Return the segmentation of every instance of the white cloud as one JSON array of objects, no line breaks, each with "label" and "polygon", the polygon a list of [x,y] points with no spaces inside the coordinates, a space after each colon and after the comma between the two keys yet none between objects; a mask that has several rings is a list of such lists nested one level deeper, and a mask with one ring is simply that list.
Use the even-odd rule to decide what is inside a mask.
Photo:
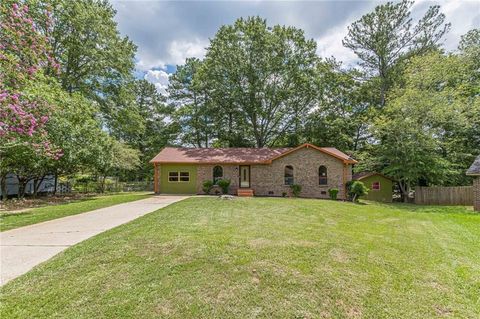
[{"label": "white cloud", "polygon": [[186,58],[191,57],[203,58],[205,54],[205,50],[208,45],[208,41],[204,40],[196,39],[192,41],[176,40],[170,43],[168,52],[170,56],[169,62],[179,65],[184,64]]},{"label": "white cloud", "polygon": [[169,74],[162,70],[148,70],[144,76],[144,79],[154,84],[157,89],[158,92],[164,95],[167,95],[166,89],[167,89],[169,82]]},{"label": "white cloud", "polygon": [[[210,38],[214,37],[220,26],[233,23],[237,18],[258,15],[267,19],[268,25],[290,25],[303,29],[307,38],[316,40],[318,44],[318,54],[322,56],[334,55],[347,64],[355,63],[356,58],[350,50],[343,47],[341,42],[346,34],[346,27],[364,14],[371,12],[376,5],[387,2],[378,0],[368,1],[260,1],[255,2],[245,1],[153,1],[111,0],[117,12],[116,19],[122,34],[127,35],[138,45],[137,57],[137,69],[144,72],[160,68],[165,70],[167,65],[183,64],[186,57],[203,57]],[[417,0],[412,10],[412,16],[415,22],[424,14],[430,5],[440,4],[442,12],[446,14],[446,21],[452,22],[452,29],[445,37],[445,47],[448,51],[455,49],[461,35],[471,29],[480,25],[480,0]]]},{"label": "white cloud", "polygon": [[343,46],[342,42],[343,38],[347,35],[347,27],[350,23],[350,22],[340,27],[336,27],[329,30],[326,35],[316,39],[317,45],[317,54],[325,58],[333,56],[339,61],[344,62],[346,66],[351,66],[358,60],[355,54],[349,49]]}]

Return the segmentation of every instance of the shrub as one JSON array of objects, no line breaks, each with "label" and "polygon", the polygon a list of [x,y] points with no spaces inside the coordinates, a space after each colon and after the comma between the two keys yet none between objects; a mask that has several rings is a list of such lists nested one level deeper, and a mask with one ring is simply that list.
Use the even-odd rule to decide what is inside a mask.
[{"label": "shrub", "polygon": [[209,180],[207,180],[203,182],[202,187],[203,192],[207,194],[211,194],[210,193],[214,185],[213,181]]},{"label": "shrub", "polygon": [[347,184],[349,194],[353,202],[358,202],[359,197],[368,194],[369,189],[365,186],[363,182],[359,181],[351,181],[353,182]]},{"label": "shrub", "polygon": [[287,196],[287,192],[282,192],[282,197],[286,197]]},{"label": "shrub", "polygon": [[299,197],[300,194],[302,189],[302,186],[298,184],[293,184],[291,185],[290,186],[290,187],[292,191],[292,193],[294,197]]},{"label": "shrub", "polygon": [[222,193],[224,194],[228,194],[229,187],[231,182],[229,179],[221,179],[217,181],[217,185],[222,189]]},{"label": "shrub", "polygon": [[337,200],[337,196],[339,191],[340,190],[336,188],[332,188],[328,190],[330,199],[335,200]]}]

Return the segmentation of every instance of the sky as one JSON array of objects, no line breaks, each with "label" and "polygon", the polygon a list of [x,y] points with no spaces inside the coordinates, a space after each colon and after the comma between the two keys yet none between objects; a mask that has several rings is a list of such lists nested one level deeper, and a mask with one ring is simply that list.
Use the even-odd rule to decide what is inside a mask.
[{"label": "sky", "polygon": [[[268,25],[288,25],[303,29],[307,38],[314,39],[317,43],[317,53],[323,57],[334,56],[348,65],[355,65],[356,56],[348,49],[342,46],[342,39],[347,35],[347,27],[363,15],[373,10],[375,6],[386,1],[233,1],[156,1],[112,0],[112,5],[117,11],[116,19],[121,33],[127,36],[138,46],[136,58],[137,75],[155,84],[159,92],[164,93],[168,83],[169,75],[175,71],[176,65],[182,65],[187,57],[203,57],[207,46],[221,25],[233,23],[237,18],[257,15],[267,20]],[[446,20],[453,25],[444,40],[444,48],[449,51],[455,50],[461,35],[471,29],[480,27],[480,0],[448,0],[441,1],[417,0],[412,9],[412,18],[417,21],[426,11],[429,6],[439,4],[442,12],[446,15]]]}]

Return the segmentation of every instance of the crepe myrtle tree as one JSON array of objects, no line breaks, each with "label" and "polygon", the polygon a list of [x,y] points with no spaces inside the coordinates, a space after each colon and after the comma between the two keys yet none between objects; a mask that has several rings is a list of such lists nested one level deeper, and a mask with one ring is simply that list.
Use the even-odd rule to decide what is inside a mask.
[{"label": "crepe myrtle tree", "polygon": [[[28,6],[24,5],[20,6],[18,4],[7,1],[0,5],[0,110],[0,152],[6,148],[22,143],[28,143],[33,134],[44,135],[43,128],[49,117],[49,106],[40,99],[31,99],[23,93],[24,89],[33,83],[46,67],[50,67],[58,70],[58,66],[50,55],[47,39],[38,31],[29,14]],[[48,22],[48,12],[45,18]],[[47,141],[45,135],[42,140]]]},{"label": "crepe myrtle tree", "polygon": [[[56,72],[59,66],[51,56],[47,39],[38,29],[30,15],[28,6],[14,1],[3,1],[0,5],[0,155],[2,159],[0,166],[0,176],[2,193],[6,195],[6,174],[14,168],[19,169],[18,163],[23,161],[18,157],[34,155],[58,159],[62,156],[61,150],[53,148],[49,140],[45,127],[48,121],[52,107],[39,96],[33,96],[25,93],[27,88],[35,85],[42,77],[44,70],[48,68]],[[50,18],[46,10],[44,16],[47,26]],[[21,176],[23,184],[23,173]],[[2,196],[5,201],[6,196]]]}]

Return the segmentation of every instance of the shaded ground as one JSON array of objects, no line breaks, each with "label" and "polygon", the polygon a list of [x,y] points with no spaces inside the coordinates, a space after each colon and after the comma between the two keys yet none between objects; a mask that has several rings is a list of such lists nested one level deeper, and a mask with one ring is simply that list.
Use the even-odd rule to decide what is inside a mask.
[{"label": "shaded ground", "polygon": [[54,219],[67,216],[81,213],[96,209],[141,199],[150,196],[148,193],[142,192],[136,193],[121,193],[113,195],[92,196],[70,197],[65,197],[58,202],[48,202],[42,201],[44,206],[26,210],[14,211],[5,211],[0,213],[0,231],[3,231]]},{"label": "shaded ground", "polygon": [[478,318],[480,311],[480,215],[461,207],[422,207],[410,205],[376,204],[359,205],[321,200],[270,198],[245,198],[225,201],[214,198],[193,198],[182,201],[106,232],[68,249],[25,275],[1,288],[1,313],[4,318],[24,317],[129,318],[133,317],[212,318],[333,318]]}]

